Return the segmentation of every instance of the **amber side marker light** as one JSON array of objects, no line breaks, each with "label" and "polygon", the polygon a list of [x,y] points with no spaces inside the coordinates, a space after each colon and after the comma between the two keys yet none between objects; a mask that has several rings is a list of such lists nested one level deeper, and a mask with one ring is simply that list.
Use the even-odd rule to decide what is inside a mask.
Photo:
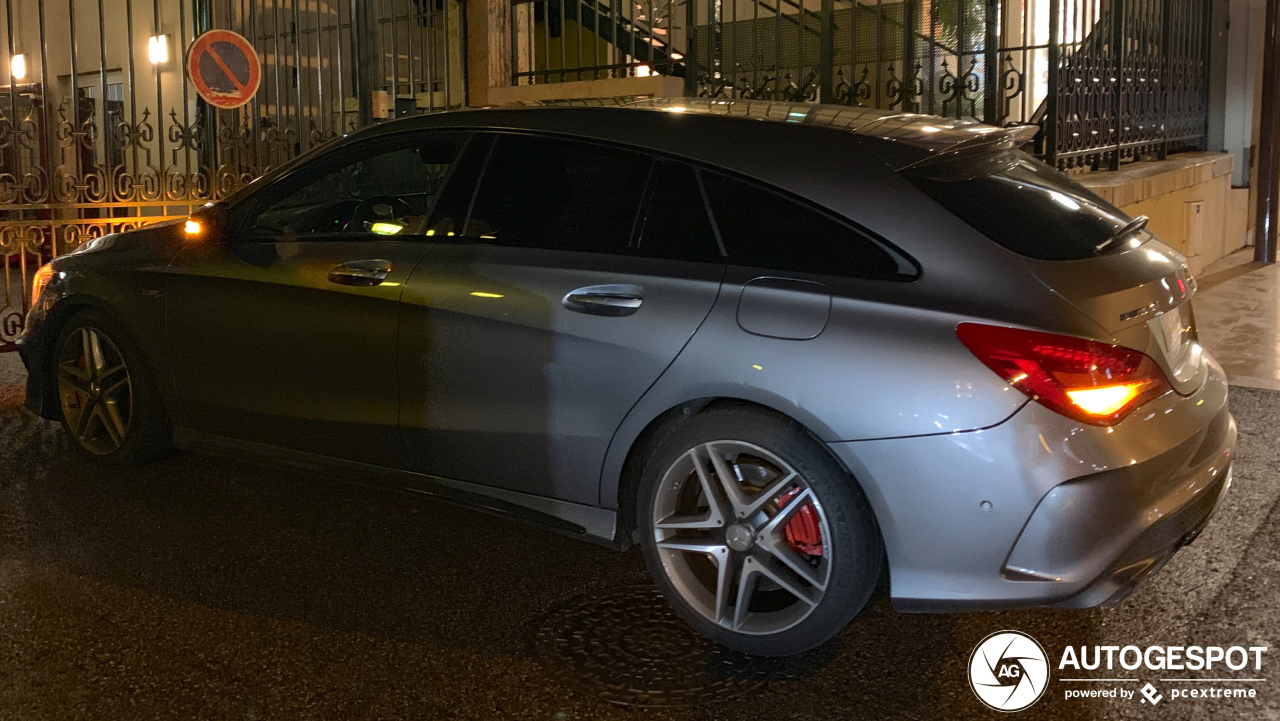
[{"label": "amber side marker light", "polygon": [[202,231],[202,226],[198,221],[191,219],[187,219],[184,225],[184,231],[186,235],[191,236],[199,235]]},{"label": "amber side marker light", "polygon": [[1012,386],[1052,410],[1075,420],[1093,425],[1108,426],[1116,424],[1138,407],[1172,389],[1164,373],[1152,358],[1133,349],[1080,338],[1014,328],[973,323],[960,323],[956,335],[975,356]]},{"label": "amber side marker light", "polygon": [[31,303],[33,307],[36,304],[40,297],[44,289],[52,279],[54,271],[51,263],[47,263],[40,267],[35,274],[33,278],[31,296]]}]

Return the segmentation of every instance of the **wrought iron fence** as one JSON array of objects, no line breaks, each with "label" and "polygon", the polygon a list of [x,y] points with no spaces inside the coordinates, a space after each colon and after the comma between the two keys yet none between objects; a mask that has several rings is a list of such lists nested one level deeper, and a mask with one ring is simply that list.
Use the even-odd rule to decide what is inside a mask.
[{"label": "wrought iron fence", "polygon": [[[0,350],[6,350],[21,327],[32,272],[42,261],[100,235],[188,214],[193,207],[226,195],[296,154],[376,118],[375,96],[386,100],[387,115],[405,115],[464,105],[463,8],[456,0],[69,0],[5,0],[0,9],[0,265],[4,274],[4,296],[0,308]],[[219,110],[201,100],[185,77],[185,56],[196,35],[213,28],[232,29],[250,40],[262,61],[261,87],[249,103],[235,110]],[[168,53],[155,51],[156,37],[163,37]]]},{"label": "wrought iron fence", "polygon": [[1059,164],[1068,166],[1115,167],[1122,161],[1150,155],[1162,157],[1169,152],[1191,147],[1203,148],[1207,131],[1209,30],[1210,3],[1199,0],[1112,0],[1109,4],[1063,0],[1068,11],[1065,27],[1074,34],[1056,47],[1057,62],[1051,63],[1048,86],[1057,90],[1048,95],[1041,120],[1045,131],[1045,143]]},{"label": "wrought iron fence", "polygon": [[683,77],[686,95],[838,103],[974,119],[997,124],[1038,123],[1042,128],[1036,152],[1048,161],[1064,167],[1116,167],[1122,161],[1203,145],[1206,133],[1209,0],[666,0],[516,0],[511,29],[512,85],[525,85],[657,74]]}]

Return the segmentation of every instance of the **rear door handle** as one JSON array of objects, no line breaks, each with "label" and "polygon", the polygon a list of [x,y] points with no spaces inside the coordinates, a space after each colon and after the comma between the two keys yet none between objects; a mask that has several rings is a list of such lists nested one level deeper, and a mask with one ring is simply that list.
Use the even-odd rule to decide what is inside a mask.
[{"label": "rear door handle", "polygon": [[608,284],[583,287],[572,291],[562,299],[562,305],[570,311],[612,317],[628,316],[637,312],[643,301],[644,290],[641,286],[624,284]]},{"label": "rear door handle", "polygon": [[369,287],[380,285],[388,276],[392,268],[392,262],[382,259],[369,259],[353,261],[341,264],[330,270],[328,274],[328,280],[333,283],[350,286]]}]

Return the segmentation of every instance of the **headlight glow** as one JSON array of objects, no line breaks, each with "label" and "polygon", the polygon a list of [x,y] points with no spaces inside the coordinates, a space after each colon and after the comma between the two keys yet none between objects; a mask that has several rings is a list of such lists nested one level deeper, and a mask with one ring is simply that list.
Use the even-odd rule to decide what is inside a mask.
[{"label": "headlight glow", "polygon": [[32,307],[37,303],[43,291],[53,277],[54,270],[51,263],[46,263],[36,273],[32,281],[31,301]]}]

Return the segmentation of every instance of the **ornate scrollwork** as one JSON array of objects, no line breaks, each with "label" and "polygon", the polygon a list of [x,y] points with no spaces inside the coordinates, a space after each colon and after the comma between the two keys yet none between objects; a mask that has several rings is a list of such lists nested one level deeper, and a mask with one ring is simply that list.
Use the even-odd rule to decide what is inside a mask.
[{"label": "ornate scrollwork", "polygon": [[1003,60],[1003,69],[1000,74],[1000,81],[999,85],[1003,99],[1008,102],[1021,95],[1024,91],[1025,78],[1023,73],[1016,68],[1012,53],[1005,53]]},{"label": "ornate scrollwork", "polygon": [[872,95],[872,85],[868,79],[869,69],[864,67],[858,80],[851,84],[845,78],[843,68],[837,70],[836,77],[839,81],[835,83],[833,91],[834,103],[849,105],[865,105]]},{"label": "ornate scrollwork", "polygon": [[977,56],[971,56],[968,69],[958,78],[948,72],[946,61],[943,61],[944,74],[938,88],[942,94],[942,115],[949,116],[954,113],[957,117],[978,117],[981,112],[978,102],[982,99],[983,79],[978,70]]},{"label": "ornate scrollwork", "polygon": [[308,138],[311,146],[314,147],[340,137],[340,134],[333,128],[319,128],[313,119],[309,124]]},{"label": "ornate scrollwork", "polygon": [[918,97],[923,94],[923,84],[919,76],[922,66],[917,62],[910,77],[903,79],[898,77],[895,63],[890,63],[887,70],[888,76],[885,86],[885,95],[889,109],[907,109],[909,104],[913,104]]},{"label": "ornate scrollwork", "polygon": [[10,148],[15,142],[14,138],[15,130],[12,120],[8,117],[0,113],[0,149]]},{"label": "ornate scrollwork", "polygon": [[183,124],[183,118],[179,116],[176,110],[171,108],[169,116],[171,120],[167,133],[167,137],[170,143],[174,145],[173,152],[177,153],[184,150],[197,151],[203,147],[205,128],[198,122],[193,122],[189,124]]},{"label": "ornate scrollwork", "polygon": [[21,229],[15,226],[0,226],[0,256],[11,256],[16,254],[23,245],[19,237],[19,233]]},{"label": "ornate scrollwork", "polygon": [[134,148],[140,148],[149,153],[151,143],[155,136],[154,127],[150,121],[151,112],[149,108],[144,108],[140,119],[134,123],[122,120],[116,126],[117,137],[121,140],[123,147],[127,149]]}]

